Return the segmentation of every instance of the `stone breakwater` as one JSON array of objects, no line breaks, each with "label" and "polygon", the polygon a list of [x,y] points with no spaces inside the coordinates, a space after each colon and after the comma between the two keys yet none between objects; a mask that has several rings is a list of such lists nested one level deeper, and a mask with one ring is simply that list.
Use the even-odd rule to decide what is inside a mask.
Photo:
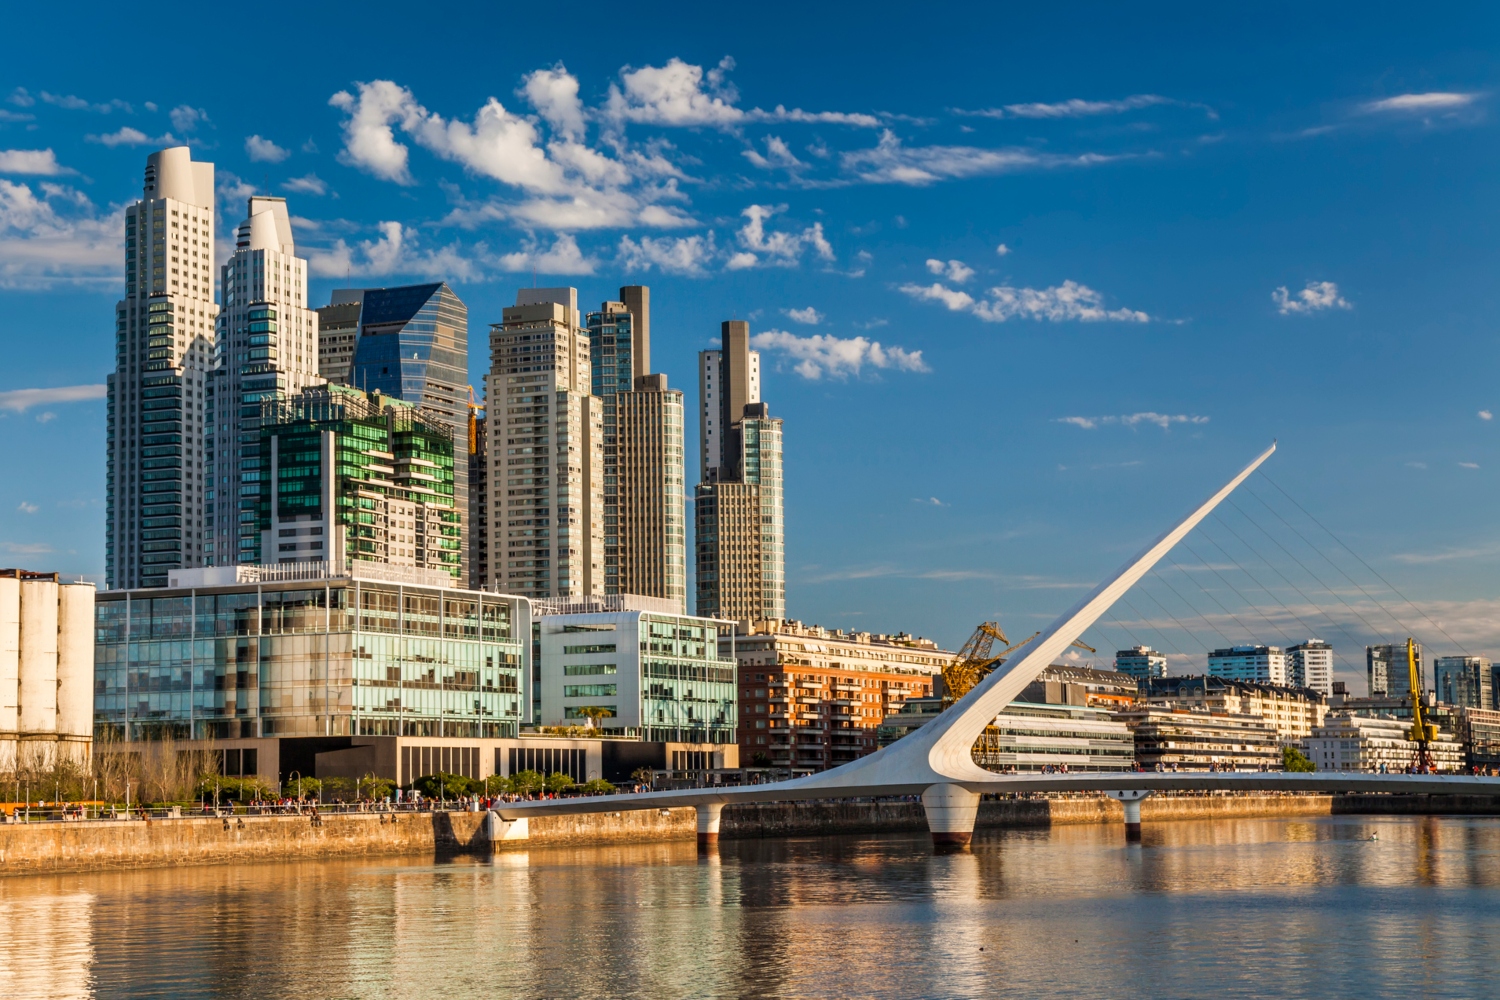
[{"label": "stone breakwater", "polygon": [[[187,817],[176,819],[33,823],[0,825],[0,875],[229,863],[390,855],[481,853],[551,845],[583,845],[692,839],[697,835],[695,810],[684,808],[531,818],[525,840],[492,840],[485,813],[322,814],[316,822],[306,816]],[[723,811],[721,835],[726,839],[927,831],[921,802],[897,800],[837,801],[730,805]],[[1400,796],[1340,796],[1340,800],[1362,799],[1359,809],[1327,795],[1155,796],[1143,802],[1142,822],[1250,817],[1315,816],[1339,812],[1439,812],[1440,798],[1430,803],[1407,802]],[[1122,805],[1108,798],[1049,798],[982,801],[976,825],[981,829],[1044,827],[1055,824],[1123,823]]]}]

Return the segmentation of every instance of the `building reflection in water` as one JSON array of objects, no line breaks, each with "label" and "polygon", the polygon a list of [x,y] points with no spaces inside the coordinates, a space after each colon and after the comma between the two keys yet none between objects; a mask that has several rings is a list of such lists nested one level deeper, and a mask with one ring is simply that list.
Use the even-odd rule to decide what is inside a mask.
[{"label": "building reflection in water", "polygon": [[0,996],[329,997],[388,998],[530,996],[677,997],[971,996],[996,993],[1077,994],[1391,995],[1402,979],[1386,976],[1396,954],[1419,995],[1466,995],[1490,974],[1489,945],[1500,922],[1500,819],[1337,817],[1147,824],[1142,844],[1127,845],[1117,825],[981,832],[969,853],[933,855],[924,835],[726,842],[704,857],[692,842],[588,848],[533,848],[489,859],[405,859],[189,868],[0,881]]}]

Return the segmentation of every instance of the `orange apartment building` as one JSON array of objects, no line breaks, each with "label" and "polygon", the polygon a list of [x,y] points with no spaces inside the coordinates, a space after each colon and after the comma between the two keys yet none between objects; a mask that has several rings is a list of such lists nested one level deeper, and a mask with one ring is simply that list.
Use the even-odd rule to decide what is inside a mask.
[{"label": "orange apartment building", "polygon": [[[954,655],[925,638],[832,630],[794,620],[764,619],[740,624],[732,641],[740,685],[738,738],[741,766],[785,768],[801,772],[820,771],[877,750],[876,730],[887,716],[898,711],[907,698],[932,696],[935,678]],[[721,655],[729,655],[730,638],[721,638]]]}]

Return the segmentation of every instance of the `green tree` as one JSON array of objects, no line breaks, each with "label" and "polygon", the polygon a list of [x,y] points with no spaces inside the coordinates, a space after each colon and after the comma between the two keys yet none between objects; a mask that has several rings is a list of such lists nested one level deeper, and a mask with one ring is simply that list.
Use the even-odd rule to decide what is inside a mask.
[{"label": "green tree", "polygon": [[605,706],[585,706],[578,709],[580,715],[590,720],[594,728],[601,728],[602,719],[615,716],[615,709]]},{"label": "green tree", "polygon": [[512,793],[516,791],[515,785],[512,779],[504,775],[494,774],[485,780],[485,793],[492,796]]},{"label": "green tree", "polygon": [[574,786],[575,782],[572,778],[561,772],[554,772],[545,779],[545,787],[548,792],[559,793]]},{"label": "green tree", "polygon": [[516,773],[511,779],[515,792],[524,795],[537,793],[545,787],[545,777],[537,771],[528,769]]},{"label": "green tree", "polygon": [[461,775],[445,772],[437,773],[420,777],[414,780],[412,787],[421,792],[424,797],[435,799],[451,799],[470,794],[483,787],[480,783]]},{"label": "green tree", "polygon": [[653,769],[649,767],[641,767],[633,771],[631,775],[632,780],[649,788],[653,784],[654,774]]},{"label": "green tree", "polygon": [[357,794],[372,801],[380,801],[391,795],[395,788],[395,782],[389,779],[377,777],[371,774],[367,775],[359,779],[357,786]]},{"label": "green tree", "polygon": [[317,797],[322,788],[322,782],[316,778],[299,776],[283,783],[283,791],[287,796],[300,799]]},{"label": "green tree", "polygon": [[613,794],[616,790],[615,786],[607,780],[600,778],[595,778],[588,781],[580,787],[587,794],[595,795],[606,794]]},{"label": "green tree", "polygon": [[1283,751],[1283,769],[1288,772],[1312,772],[1317,771],[1314,763],[1296,748],[1291,746],[1284,746]]}]

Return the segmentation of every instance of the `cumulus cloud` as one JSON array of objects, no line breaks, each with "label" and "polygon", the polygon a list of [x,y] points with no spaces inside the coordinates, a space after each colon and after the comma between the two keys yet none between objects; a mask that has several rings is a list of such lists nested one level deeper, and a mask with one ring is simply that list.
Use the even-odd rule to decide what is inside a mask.
[{"label": "cumulus cloud", "polygon": [[51,148],[40,150],[0,150],[0,173],[18,175],[55,176],[73,174],[77,172],[58,163],[55,153]]},{"label": "cumulus cloud", "polygon": [[244,142],[244,148],[251,161],[260,162],[279,163],[287,159],[290,155],[290,151],[277,145],[274,141],[264,138],[257,134],[247,137]]},{"label": "cumulus cloud", "polygon": [[764,156],[753,148],[742,151],[742,155],[758,168],[770,170],[780,168],[791,170],[808,166],[794,155],[785,141],[775,135],[765,137],[764,141],[767,151]]},{"label": "cumulus cloud", "polygon": [[787,205],[769,206],[752,204],[740,213],[748,220],[736,235],[742,250],[732,256],[726,266],[732,270],[753,267],[763,263],[778,266],[797,266],[807,249],[822,260],[831,261],[835,258],[832,248],[824,235],[821,223],[815,223],[799,232],[775,231],[767,229],[766,222],[774,216],[786,211]]},{"label": "cumulus cloud", "polygon": [[1467,107],[1477,101],[1481,95],[1477,93],[1453,92],[1425,92],[1404,94],[1367,103],[1361,106],[1361,110],[1368,113],[1397,112],[1425,112],[1451,110]]},{"label": "cumulus cloud", "polygon": [[1046,169],[1089,166],[1110,162],[1121,157],[1092,153],[1073,155],[1048,154],[1021,147],[992,149],[964,146],[942,146],[908,147],[891,130],[884,130],[875,148],[845,152],[840,155],[843,168],[860,180],[870,183],[895,183],[920,186],[943,180],[999,174],[1026,169]]},{"label": "cumulus cloud", "polygon": [[824,375],[840,379],[859,375],[864,367],[914,372],[926,372],[930,370],[923,360],[921,351],[908,351],[900,347],[887,347],[863,337],[844,339],[828,335],[815,335],[804,337],[782,330],[767,330],[751,336],[751,345],[760,350],[780,353],[795,361],[794,371],[808,380],[821,379]]},{"label": "cumulus cloud", "polygon": [[646,236],[636,240],[624,235],[618,245],[617,262],[628,273],[650,272],[653,268],[665,273],[692,276],[704,276],[707,272],[707,267],[717,256],[714,233],[710,233],[679,238],[665,237],[655,238]]},{"label": "cumulus cloud", "polygon": [[20,413],[36,406],[100,399],[106,397],[106,386],[102,384],[93,384],[44,388],[34,388],[0,391],[0,410]]},{"label": "cumulus cloud", "polygon": [[177,139],[169,133],[156,137],[152,137],[138,129],[126,126],[112,133],[85,136],[86,141],[97,143],[108,147],[153,145],[162,146],[174,146],[179,144]]},{"label": "cumulus cloud", "polygon": [[597,260],[583,255],[573,235],[564,233],[558,235],[550,248],[543,249],[539,244],[532,243],[520,251],[502,255],[498,262],[499,269],[510,272],[524,272],[531,271],[552,275],[593,274],[596,268]]},{"label": "cumulus cloud", "polygon": [[1166,431],[1174,424],[1198,425],[1208,423],[1210,418],[1205,416],[1179,414],[1173,415],[1148,411],[1129,414],[1091,417],[1081,416],[1072,416],[1057,418],[1055,422],[1072,425],[1084,429],[1095,429],[1101,426],[1118,425],[1134,429],[1143,424],[1155,425]]},{"label": "cumulus cloud", "polygon": [[1005,243],[1001,243],[996,248],[997,255],[1004,257],[1008,255],[1013,251]]},{"label": "cumulus cloud", "polygon": [[1113,321],[1144,323],[1151,318],[1144,312],[1126,308],[1108,309],[1100,292],[1068,279],[1060,285],[1043,289],[1015,288],[1007,285],[991,288],[981,299],[939,283],[925,286],[910,283],[900,286],[901,291],[919,300],[939,302],[950,310],[968,312],[987,322],[1004,322],[1015,318],[1059,322],[1073,321],[1088,322]]},{"label": "cumulus cloud", "polygon": [[199,108],[195,108],[185,104],[172,109],[168,114],[174,129],[183,133],[195,131],[199,125],[208,123],[209,119],[206,110]]},{"label": "cumulus cloud", "polygon": [[675,57],[660,67],[622,68],[618,83],[612,84],[601,113],[616,124],[625,122],[672,127],[702,126],[731,127],[747,122],[789,122],[874,127],[881,122],[877,116],[861,113],[833,112],[810,112],[778,105],[771,111],[738,108],[738,90],[728,81],[728,74],[735,66],[734,60],[727,56],[710,70]]},{"label": "cumulus cloud", "polygon": [[302,177],[292,178],[282,183],[282,188],[290,192],[318,196],[326,195],[328,190],[326,182],[319,178],[315,174],[311,173]]},{"label": "cumulus cloud", "polygon": [[1478,410],[1478,416],[1481,420],[1488,421],[1493,420],[1493,413],[1488,410]]},{"label": "cumulus cloud", "polygon": [[65,186],[44,182],[35,189],[27,185],[0,180],[0,287],[47,288],[59,283],[103,283],[117,280],[123,240],[123,210],[117,207],[101,214],[83,193]]},{"label": "cumulus cloud", "polygon": [[1338,287],[1335,282],[1323,281],[1309,281],[1304,289],[1294,295],[1290,294],[1286,286],[1280,286],[1273,291],[1272,296],[1280,314],[1284,315],[1313,313],[1335,308],[1350,310],[1353,306],[1340,295]]},{"label": "cumulus cloud", "polygon": [[826,317],[815,308],[810,306],[805,308],[789,308],[782,311],[795,322],[807,325],[817,325]]},{"label": "cumulus cloud", "polygon": [[925,264],[929,272],[958,284],[966,283],[975,274],[974,270],[958,260],[950,260],[946,262],[938,259],[928,259]]},{"label": "cumulus cloud", "polygon": [[527,76],[520,91],[550,125],[556,134],[575,141],[582,139],[586,129],[585,111],[579,96],[579,83],[576,77],[567,72],[563,64],[558,63],[551,69],[538,70]]},{"label": "cumulus cloud", "polygon": [[363,240],[352,248],[342,239],[337,240],[331,250],[309,254],[309,268],[314,275],[332,277],[382,277],[392,275],[408,275],[465,280],[482,280],[486,275],[482,245],[471,256],[456,243],[437,249],[421,248],[416,231],[392,220],[377,224],[381,235],[377,240]]}]

